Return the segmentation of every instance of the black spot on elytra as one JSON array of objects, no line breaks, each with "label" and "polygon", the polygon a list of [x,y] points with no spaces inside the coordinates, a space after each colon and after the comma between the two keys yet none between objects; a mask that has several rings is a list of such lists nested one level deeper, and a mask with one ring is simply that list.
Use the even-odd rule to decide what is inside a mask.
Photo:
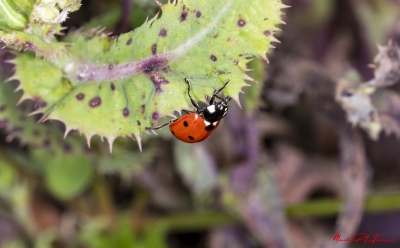
[{"label": "black spot on elytra", "polygon": [[4,112],[6,108],[6,106],[0,106],[0,112]]},{"label": "black spot on elytra", "polygon": [[159,113],[155,111],[154,113],[153,111],[152,118],[153,120],[158,121],[160,118],[161,117]]},{"label": "black spot on elytra", "polygon": [[141,113],[143,114],[145,111],[145,105],[143,105],[145,104],[141,105]]},{"label": "black spot on elytra", "polygon": [[141,122],[138,120],[137,121],[137,125],[140,126],[141,126]]},{"label": "black spot on elytra", "polygon": [[190,136],[187,137],[191,140],[194,140],[194,137]]},{"label": "black spot on elytra", "polygon": [[128,41],[126,43],[126,45],[130,45],[132,42],[132,38],[128,39]]},{"label": "black spot on elytra", "polygon": [[124,117],[128,117],[130,113],[129,109],[128,108],[124,108],[122,111]]},{"label": "black spot on elytra", "polygon": [[214,129],[214,125],[210,124],[211,125],[206,126],[205,130],[208,131],[212,131]]},{"label": "black spot on elytra", "polygon": [[98,96],[97,96],[93,98],[89,101],[89,106],[93,108],[100,106],[102,102],[101,98]]},{"label": "black spot on elytra", "polygon": [[161,37],[166,37],[167,35],[167,30],[163,28],[163,29],[160,30],[159,35]]},{"label": "black spot on elytra", "polygon": [[212,61],[217,61],[217,57],[215,55],[211,55],[210,58]]},{"label": "black spot on elytra", "polygon": [[174,136],[176,134],[171,130],[171,132]]},{"label": "black spot on elytra", "polygon": [[196,17],[199,18],[201,17],[202,13],[199,11],[196,12]]},{"label": "black spot on elytra", "polygon": [[266,30],[262,33],[266,36],[270,36],[271,35],[271,31],[270,30]]},{"label": "black spot on elytra", "polygon": [[80,93],[75,96],[77,100],[78,100],[80,101],[84,99],[85,95],[82,93]]},{"label": "black spot on elytra", "polygon": [[183,11],[180,16],[180,21],[185,21],[187,17],[188,13],[187,11]]},{"label": "black spot on elytra", "polygon": [[153,55],[156,55],[157,49],[157,44],[153,44],[151,47],[151,51]]},{"label": "black spot on elytra", "polygon": [[108,67],[109,70],[112,70],[113,69],[113,65],[111,63]]},{"label": "black spot on elytra", "polygon": [[111,82],[110,87],[113,92],[115,90],[115,86],[114,83],[112,83]]},{"label": "black spot on elytra", "polygon": [[246,21],[244,19],[240,18],[237,23],[238,26],[241,27],[245,26],[246,25]]},{"label": "black spot on elytra", "polygon": [[185,127],[188,127],[188,125],[187,121],[184,121],[183,124]]}]

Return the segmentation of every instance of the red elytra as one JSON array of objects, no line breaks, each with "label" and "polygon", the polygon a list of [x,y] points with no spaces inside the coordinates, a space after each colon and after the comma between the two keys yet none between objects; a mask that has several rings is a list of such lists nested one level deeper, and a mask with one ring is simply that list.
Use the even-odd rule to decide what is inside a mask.
[{"label": "red elytra", "polygon": [[[192,103],[196,109],[196,112],[189,112],[189,113],[160,126],[153,128],[146,128],[153,131],[161,128],[169,124],[170,126],[171,133],[178,139],[184,142],[190,143],[194,143],[202,141],[209,137],[213,131],[217,128],[222,118],[226,116],[229,107],[228,103],[231,99],[229,96],[224,98],[218,95],[227,85],[229,81],[225,82],[224,86],[218,90],[215,90],[213,95],[209,101],[209,105],[201,109],[196,101],[191,97],[190,92],[191,86],[189,82],[185,77],[185,81],[188,85],[188,95]],[[221,101],[217,103],[216,98],[220,99]]]},{"label": "red elytra", "polygon": [[196,113],[190,113],[183,116],[170,124],[170,129],[172,134],[178,139],[185,142],[190,143],[194,143],[202,141],[211,135],[212,132],[216,129],[220,122],[218,120],[212,128],[207,128],[206,122],[203,117]]}]

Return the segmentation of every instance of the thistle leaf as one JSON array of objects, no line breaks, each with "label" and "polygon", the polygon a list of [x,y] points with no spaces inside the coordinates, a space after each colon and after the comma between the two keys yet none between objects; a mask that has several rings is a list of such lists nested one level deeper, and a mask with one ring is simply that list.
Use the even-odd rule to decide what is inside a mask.
[{"label": "thistle leaf", "polygon": [[150,126],[157,125],[160,118],[173,115],[175,111],[192,108],[187,95],[187,86],[183,78],[188,78],[192,83],[192,94],[197,101],[205,101],[205,94],[210,95],[226,81],[231,81],[223,93],[238,102],[242,87],[247,85],[244,80],[253,80],[245,74],[247,61],[254,56],[266,59],[266,54],[271,42],[277,40],[273,37],[276,25],[282,22],[280,18],[282,5],[280,0],[233,1],[235,0],[211,1],[180,0],[173,3],[163,5],[161,18],[156,16],[135,30],[115,38],[108,37],[103,30],[91,30],[72,33],[65,39],[72,45],[66,48],[69,52],[58,58],[42,61],[27,53],[16,57],[16,78],[20,79],[25,98],[38,99],[45,103],[39,112],[43,112],[46,119],[56,119],[65,123],[67,129],[76,129],[90,138],[94,135],[105,137],[111,142],[119,136],[135,137],[140,144],[141,134]]}]

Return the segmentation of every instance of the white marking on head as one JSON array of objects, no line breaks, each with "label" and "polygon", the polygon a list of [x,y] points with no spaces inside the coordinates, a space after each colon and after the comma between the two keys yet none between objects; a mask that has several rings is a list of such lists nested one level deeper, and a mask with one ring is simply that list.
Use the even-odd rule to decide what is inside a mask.
[{"label": "white marking on head", "polygon": [[195,120],[199,119],[198,118],[198,114],[195,114]]},{"label": "white marking on head", "polygon": [[215,105],[211,105],[207,107],[207,109],[210,113],[214,113],[215,111]]},{"label": "white marking on head", "polygon": [[213,126],[216,126],[218,122],[219,121],[215,122],[214,121]]},{"label": "white marking on head", "polygon": [[208,126],[212,123],[205,121],[207,120],[204,120],[204,124],[207,126]]}]

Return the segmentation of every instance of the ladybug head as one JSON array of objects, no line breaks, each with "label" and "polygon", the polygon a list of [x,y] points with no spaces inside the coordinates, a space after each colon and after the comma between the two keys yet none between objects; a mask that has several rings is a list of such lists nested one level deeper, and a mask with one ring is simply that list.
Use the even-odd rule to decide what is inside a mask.
[{"label": "ladybug head", "polygon": [[223,99],[221,98],[222,101],[218,102],[215,102],[206,107],[201,111],[202,113],[203,118],[207,121],[211,123],[218,121],[225,117],[228,111],[229,106],[228,103],[231,99],[230,97],[226,97]]}]

